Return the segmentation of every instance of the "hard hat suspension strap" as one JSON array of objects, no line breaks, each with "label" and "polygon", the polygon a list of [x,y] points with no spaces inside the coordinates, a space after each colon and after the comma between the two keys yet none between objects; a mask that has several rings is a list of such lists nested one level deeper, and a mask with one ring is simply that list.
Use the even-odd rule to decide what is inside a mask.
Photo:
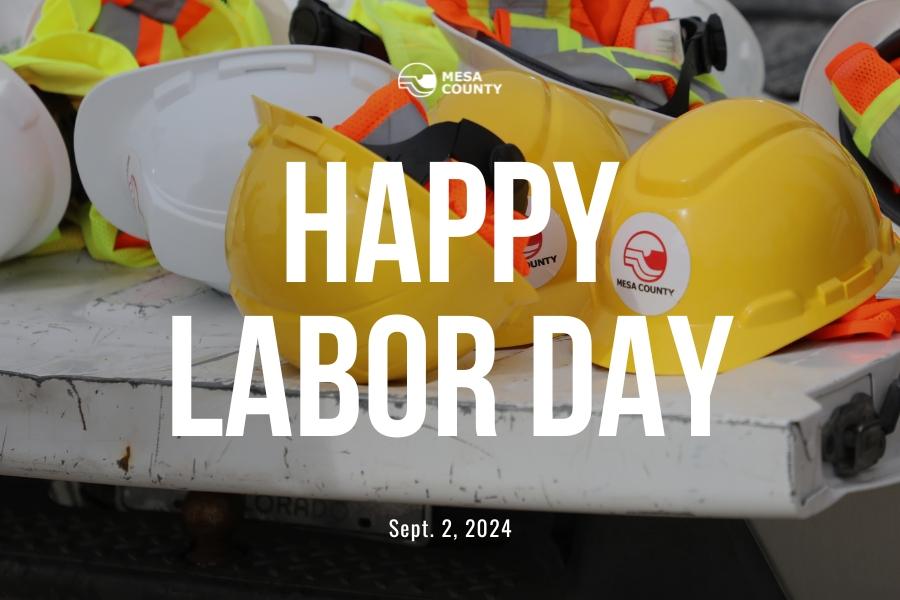
[{"label": "hard hat suspension strap", "polygon": [[[430,163],[455,160],[472,164],[482,173],[488,186],[494,188],[494,162],[520,162],[526,159],[516,145],[506,143],[489,130],[474,122],[464,119],[458,122],[444,122],[432,125],[405,141],[386,145],[365,145],[372,151],[388,161],[403,163],[405,174],[423,185],[428,182]],[[514,190],[514,208],[523,214],[527,205],[528,187],[525,181],[517,181]]]}]

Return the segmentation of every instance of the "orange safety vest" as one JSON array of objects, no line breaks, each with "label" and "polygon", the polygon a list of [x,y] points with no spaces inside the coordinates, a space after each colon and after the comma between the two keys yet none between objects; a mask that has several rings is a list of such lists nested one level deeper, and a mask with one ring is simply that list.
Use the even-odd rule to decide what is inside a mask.
[{"label": "orange safety vest", "polygon": [[899,191],[900,177],[900,72],[900,57],[890,62],[881,56],[877,49],[868,44],[859,43],[851,46],[836,56],[826,68],[826,75],[832,84],[832,89],[841,112],[843,122],[852,136],[852,143],[861,155],[873,163],[892,182],[895,193]]},{"label": "orange safety vest", "polygon": [[[636,28],[641,25],[667,20],[670,16],[666,10],[650,8],[648,0],[623,0],[582,4],[580,0],[429,0],[429,4],[441,19],[460,29],[475,32],[477,39],[546,76],[602,95],[624,100],[643,107],[676,116],[691,108],[724,98],[724,92],[713,76],[706,72],[692,73],[684,91],[686,95],[670,105],[677,92],[679,80],[684,76],[684,68],[666,58],[634,49]],[[590,16],[586,8],[589,4],[592,12]]]},{"label": "orange safety vest", "polygon": [[628,47],[633,48],[635,44],[635,32],[638,26],[651,24],[669,20],[670,16],[667,10],[661,7],[650,7],[650,0],[595,0],[584,3],[584,9],[595,30],[597,41],[607,46]]},{"label": "orange safety vest", "polygon": [[485,25],[492,20],[497,10],[507,10],[521,14],[545,18],[556,23],[567,26],[581,34],[594,40],[600,41],[597,32],[581,0],[531,0],[521,1],[509,0],[497,2],[490,2],[483,0],[428,0],[428,3],[442,19],[457,26],[478,31],[495,38],[494,32]]},{"label": "orange safety vest", "polygon": [[635,32],[638,26],[669,20],[670,16],[666,8],[650,6],[652,0],[590,0],[586,2],[579,0],[538,0],[511,2],[492,2],[488,4],[478,0],[429,0],[429,4],[446,21],[459,26],[474,29],[489,35],[493,34],[484,26],[484,19],[490,20],[496,11],[500,10],[544,18],[569,27],[582,35],[606,46],[634,48]]}]

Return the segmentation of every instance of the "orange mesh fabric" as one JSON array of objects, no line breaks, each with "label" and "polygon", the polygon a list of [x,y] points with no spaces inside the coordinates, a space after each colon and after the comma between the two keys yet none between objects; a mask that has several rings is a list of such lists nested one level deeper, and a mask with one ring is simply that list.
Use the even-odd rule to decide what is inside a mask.
[{"label": "orange mesh fabric", "polygon": [[622,19],[615,41],[614,45],[618,47],[626,47],[633,48],[635,45],[635,31],[638,26],[652,24],[662,20],[668,20],[668,13],[663,9],[651,9],[649,0],[631,0],[628,4]]},{"label": "orange mesh fabric", "polygon": [[[461,218],[467,214],[467,192],[465,184],[459,180],[450,180],[449,188],[450,209]],[[493,191],[488,189],[486,195],[485,220],[478,232],[479,235],[493,247],[494,243],[494,223],[495,215],[494,210]],[[526,277],[531,270],[524,254],[529,238],[515,238],[513,251],[514,261],[514,267],[519,274]],[[520,213],[514,211],[514,218],[518,220],[526,218]]]},{"label": "orange mesh fabric", "polygon": [[872,335],[883,338],[889,338],[896,332],[900,331],[900,299],[892,299],[876,300],[873,296],[863,304],[832,323],[810,334],[807,339],[820,341],[847,338],[862,335]]},{"label": "orange mesh fabric", "polygon": [[367,137],[396,112],[412,103],[427,123],[427,116],[422,104],[407,92],[399,88],[396,82],[390,82],[371,95],[362,106],[342,123],[334,127],[336,131],[358,142]]},{"label": "orange mesh fabric", "polygon": [[[570,17],[567,25],[582,35],[599,42],[599,35],[589,14],[586,7],[581,0],[572,0],[570,3]],[[588,0],[587,5],[591,4],[594,0]]]},{"label": "orange mesh fabric", "polygon": [[826,75],[850,106],[859,114],[863,114],[872,102],[888,87],[900,78],[896,68],[882,59],[875,48],[866,43],[857,43],[837,55],[826,68]]},{"label": "orange mesh fabric", "polygon": [[669,14],[663,7],[650,7],[650,0],[588,0],[584,5],[584,9],[597,34],[595,39],[606,46],[634,47],[634,41],[635,31],[638,26],[669,20]]}]

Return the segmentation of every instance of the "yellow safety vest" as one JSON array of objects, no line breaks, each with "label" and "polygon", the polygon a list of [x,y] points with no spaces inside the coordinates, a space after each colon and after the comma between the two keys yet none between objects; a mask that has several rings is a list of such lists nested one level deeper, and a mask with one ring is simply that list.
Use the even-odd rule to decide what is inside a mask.
[{"label": "yellow safety vest", "polygon": [[[255,0],[94,0],[45,0],[39,20],[34,29],[32,41],[24,47],[0,57],[28,83],[42,91],[66,95],[75,103],[105,78],[151,64],[200,54],[272,43],[268,28]],[[135,246],[133,238],[119,232],[90,205],[77,204],[67,215],[67,220],[79,224],[84,245],[94,258],[140,268],[156,262],[149,247]],[[77,236],[64,226],[62,231],[58,230],[34,253],[41,254],[69,249],[78,245]],[[73,190],[80,188],[73,163]],[[64,138],[71,140],[71,131],[63,131]],[[62,127],[72,127],[74,123],[60,123]]]}]

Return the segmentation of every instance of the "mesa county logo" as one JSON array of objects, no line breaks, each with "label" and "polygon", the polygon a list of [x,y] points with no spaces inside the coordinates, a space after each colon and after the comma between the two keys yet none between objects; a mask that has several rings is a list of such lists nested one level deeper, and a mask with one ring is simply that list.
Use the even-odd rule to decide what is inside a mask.
[{"label": "mesa county logo", "polygon": [[480,72],[474,71],[447,71],[442,73],[439,81],[436,72],[428,64],[416,62],[406,65],[400,72],[398,78],[398,86],[418,98],[427,98],[439,90],[444,95],[479,95],[498,94],[502,88],[502,84],[494,83],[485,83],[482,79]]},{"label": "mesa county logo", "polygon": [[631,236],[626,243],[623,255],[623,265],[631,269],[634,275],[643,283],[637,284],[624,278],[616,279],[616,285],[620,287],[652,294],[674,295],[675,290],[668,287],[648,285],[661,279],[665,273],[668,260],[666,248],[660,237],[652,231],[642,230]]},{"label": "mesa county logo", "polygon": [[429,96],[434,92],[437,87],[437,78],[433,69],[429,66],[423,63],[412,63],[405,66],[400,72],[398,79],[398,84],[400,88],[406,90],[412,95],[418,98],[424,98]]},{"label": "mesa county logo", "polygon": [[648,283],[656,282],[664,275],[667,263],[667,254],[665,246],[659,236],[650,231],[639,231],[632,236],[626,244],[623,259],[623,264],[631,268],[635,276],[642,281]]},{"label": "mesa county logo", "polygon": [[637,313],[647,315],[659,315],[670,311],[679,303],[689,284],[691,263],[689,250],[683,235],[674,223],[661,214],[648,212],[632,215],[621,225],[614,236],[610,251],[609,266],[613,289],[626,306]]}]

